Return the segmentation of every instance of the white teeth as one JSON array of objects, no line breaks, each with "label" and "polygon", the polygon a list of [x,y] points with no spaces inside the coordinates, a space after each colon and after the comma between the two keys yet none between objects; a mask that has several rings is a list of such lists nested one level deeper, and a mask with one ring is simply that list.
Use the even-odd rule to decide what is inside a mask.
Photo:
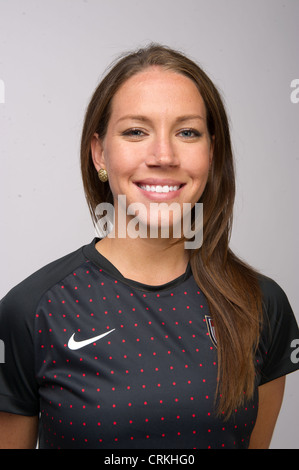
[{"label": "white teeth", "polygon": [[152,192],[163,193],[167,193],[171,191],[175,191],[179,189],[181,187],[179,186],[173,186],[163,185],[165,186],[157,185],[158,186],[150,185],[140,185],[140,188],[147,191]]}]

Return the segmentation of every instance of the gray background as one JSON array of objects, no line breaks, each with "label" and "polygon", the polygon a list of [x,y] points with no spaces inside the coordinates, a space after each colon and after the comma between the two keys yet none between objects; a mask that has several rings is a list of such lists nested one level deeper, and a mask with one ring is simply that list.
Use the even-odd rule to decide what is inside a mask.
[{"label": "gray background", "polygon": [[[119,53],[155,41],[180,49],[201,64],[222,92],[230,118],[237,168],[237,196],[234,227],[231,246],[239,255],[264,273],[273,278],[285,289],[298,319],[298,194],[299,104],[291,101],[291,81],[299,77],[298,45],[299,35],[299,0],[151,0],[151,2],[131,0],[0,0],[0,93],[5,88],[0,97],[1,221],[1,271],[0,298],[12,287],[41,266],[89,242],[95,235],[83,194],[79,166],[79,146],[82,122],[87,103],[104,70]],[[288,377],[284,402],[272,442],[271,448],[298,448],[298,373]]]}]

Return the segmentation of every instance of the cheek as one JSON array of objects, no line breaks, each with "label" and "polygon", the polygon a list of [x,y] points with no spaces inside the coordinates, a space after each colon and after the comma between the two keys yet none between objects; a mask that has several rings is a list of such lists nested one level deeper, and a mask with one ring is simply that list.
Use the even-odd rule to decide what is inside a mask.
[{"label": "cheek", "polygon": [[193,181],[192,184],[192,188],[194,196],[192,198],[195,202],[199,200],[203,193],[206,186],[208,180],[210,167],[210,163],[209,159],[206,159],[203,163],[203,160],[199,166],[197,162],[197,164],[193,169],[192,173],[190,173],[190,177],[191,177]]},{"label": "cheek", "polygon": [[104,151],[105,157],[105,164],[108,174],[110,187],[113,194],[115,196],[118,194],[122,194],[126,191],[126,186],[131,176],[136,168],[136,160],[132,154],[127,152],[120,146],[116,146],[107,147]]},{"label": "cheek", "polygon": [[114,144],[114,145],[110,143],[104,147],[104,153],[103,151],[104,157],[105,165],[109,175],[109,180],[113,178],[114,175],[119,173],[124,166],[122,162],[123,158],[121,148],[118,146]]},{"label": "cheek", "polygon": [[207,152],[205,154],[197,156],[189,161],[189,174],[196,184],[200,185],[206,182],[207,179],[209,174],[210,166],[210,159]]}]

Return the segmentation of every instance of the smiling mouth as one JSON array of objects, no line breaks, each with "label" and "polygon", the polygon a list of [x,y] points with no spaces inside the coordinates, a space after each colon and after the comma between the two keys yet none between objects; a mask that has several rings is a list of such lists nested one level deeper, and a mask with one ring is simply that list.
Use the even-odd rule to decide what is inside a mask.
[{"label": "smiling mouth", "polygon": [[178,190],[183,186],[182,184],[176,185],[157,185],[139,184],[137,182],[138,187],[139,187],[143,190],[148,191],[146,192],[165,193],[173,192]]}]

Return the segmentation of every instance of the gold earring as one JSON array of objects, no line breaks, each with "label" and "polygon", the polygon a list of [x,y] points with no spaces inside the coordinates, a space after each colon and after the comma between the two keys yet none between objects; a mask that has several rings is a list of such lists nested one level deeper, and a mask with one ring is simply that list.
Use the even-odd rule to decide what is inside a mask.
[{"label": "gold earring", "polygon": [[108,179],[108,174],[106,170],[104,169],[100,169],[98,172],[98,176],[101,182],[105,183]]}]

